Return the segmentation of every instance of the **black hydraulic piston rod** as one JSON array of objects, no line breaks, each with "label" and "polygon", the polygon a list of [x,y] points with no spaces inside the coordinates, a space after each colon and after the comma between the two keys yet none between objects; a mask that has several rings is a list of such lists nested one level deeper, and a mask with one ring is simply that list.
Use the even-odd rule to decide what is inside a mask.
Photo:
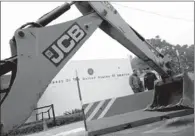
[{"label": "black hydraulic piston rod", "polygon": [[76,2],[72,2],[70,3],[66,3],[56,8],[50,12],[41,17],[36,23],[40,24],[41,26],[45,26],[57,18],[70,9],[71,5],[72,5]]}]

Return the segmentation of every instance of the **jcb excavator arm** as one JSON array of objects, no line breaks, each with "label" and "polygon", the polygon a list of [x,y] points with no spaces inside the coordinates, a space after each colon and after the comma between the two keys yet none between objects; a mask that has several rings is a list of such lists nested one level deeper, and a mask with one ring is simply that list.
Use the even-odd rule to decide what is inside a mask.
[{"label": "jcb excavator arm", "polygon": [[168,62],[161,54],[157,52],[153,53],[149,47],[150,45],[134,30],[125,22],[114,7],[107,2],[76,2],[76,6],[83,14],[83,16],[76,19],[60,24],[44,27],[49,23],[68,10],[73,3],[69,4],[65,4],[55,9],[44,16],[34,23],[30,23],[30,27],[23,26],[16,31],[12,40],[12,55],[16,55],[17,59],[16,67],[17,71],[13,79],[13,83],[9,88],[9,93],[4,101],[1,105],[1,119],[4,132],[11,132],[11,130],[17,129],[20,125],[26,121],[31,114],[41,96],[44,92],[51,81],[77,51],[92,34],[97,28],[101,28],[105,32],[144,61],[155,70],[163,77],[169,77],[166,71],[165,63]]},{"label": "jcb excavator arm", "polygon": [[[166,70],[165,63],[168,62],[168,59],[163,58],[162,54],[161,54],[156,51],[153,53],[149,47],[151,46],[146,40],[131,27],[126,23],[115,8],[108,2],[103,1],[105,2],[86,2],[76,3],[77,6],[80,11],[84,14],[94,10],[103,19],[103,23],[100,26],[101,29],[114,39],[116,40],[133,53],[145,62],[162,76],[168,77]],[[91,9],[89,8],[85,8],[87,7],[91,7]],[[158,54],[156,56],[155,53],[156,53]]]}]

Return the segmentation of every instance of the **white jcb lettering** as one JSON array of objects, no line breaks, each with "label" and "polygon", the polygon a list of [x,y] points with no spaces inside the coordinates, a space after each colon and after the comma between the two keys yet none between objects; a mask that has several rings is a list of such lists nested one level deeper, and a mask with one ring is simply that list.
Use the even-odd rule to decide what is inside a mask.
[{"label": "white jcb lettering", "polygon": [[[65,35],[61,37],[57,42],[57,44],[62,51],[66,53],[68,53],[75,45],[74,39],[73,41],[72,38],[69,42],[70,37],[67,35]],[[67,45],[65,45],[66,42]]]},{"label": "white jcb lettering", "polygon": [[82,31],[77,25],[74,25],[68,32],[68,33],[71,37],[73,39],[77,42],[79,42],[79,39],[80,41],[83,37],[84,35],[83,29]]},{"label": "white jcb lettering", "polygon": [[52,45],[53,50],[58,54],[58,57],[57,58],[53,57],[51,60],[55,63],[57,64],[58,63],[64,58],[64,54],[63,53],[56,45]]},{"label": "white jcb lettering", "polygon": [[45,51],[43,52],[45,56],[57,66],[62,62],[69,53],[85,36],[85,31],[84,31],[76,24],[75,24],[62,36],[53,44]]}]

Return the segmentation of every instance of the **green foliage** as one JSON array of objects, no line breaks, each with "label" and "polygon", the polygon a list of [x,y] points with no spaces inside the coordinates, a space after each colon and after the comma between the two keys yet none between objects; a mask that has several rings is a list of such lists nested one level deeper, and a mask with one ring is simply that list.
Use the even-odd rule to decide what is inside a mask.
[{"label": "green foliage", "polygon": [[83,111],[79,109],[74,109],[70,111],[67,111],[63,114],[66,115],[70,115],[78,113],[81,113]]},{"label": "green foliage", "polygon": [[[164,55],[170,55],[173,61],[172,62],[173,71],[177,74],[181,72],[180,66],[183,70],[190,72],[193,72],[194,70],[194,45],[173,45],[164,40],[161,39],[160,36],[157,36],[154,38],[146,40],[151,43],[156,49]],[[138,67],[142,69],[145,67],[149,66],[142,61],[137,58],[134,58],[132,61],[132,67],[135,68],[133,67]],[[176,51],[177,49],[179,53],[179,57],[177,57]],[[180,64],[179,62],[180,59]],[[136,63],[136,66],[135,65]]]}]

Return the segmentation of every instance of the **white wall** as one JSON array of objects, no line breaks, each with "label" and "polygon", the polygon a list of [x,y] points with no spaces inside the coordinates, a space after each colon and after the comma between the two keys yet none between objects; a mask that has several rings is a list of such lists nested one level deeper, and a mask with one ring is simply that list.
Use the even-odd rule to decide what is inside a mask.
[{"label": "white wall", "polygon": [[[38,107],[53,104],[55,109],[56,116],[62,115],[65,111],[81,107],[80,104],[78,92],[77,83],[72,79],[76,77],[75,69],[77,70],[80,81],[80,85],[83,101],[85,103],[87,103],[105,99],[114,97],[118,97],[128,95],[133,93],[129,85],[128,80],[129,76],[132,72],[130,64],[129,59],[109,59],[105,60],[92,60],[72,61],[67,64],[58,74],[53,80],[41,98],[38,103]],[[88,68],[92,68],[94,71],[93,75],[88,75]],[[111,76],[106,78],[102,78],[102,76]],[[123,76],[116,76],[119,74],[123,74]],[[112,77],[112,74],[115,74],[115,77]],[[55,83],[57,81],[60,83]]]}]

